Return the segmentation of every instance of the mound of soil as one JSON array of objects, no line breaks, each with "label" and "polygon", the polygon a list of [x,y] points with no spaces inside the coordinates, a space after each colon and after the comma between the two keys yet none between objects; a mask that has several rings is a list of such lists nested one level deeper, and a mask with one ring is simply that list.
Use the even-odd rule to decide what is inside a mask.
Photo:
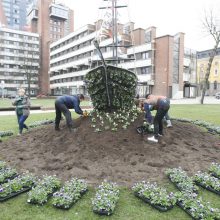
[{"label": "mound of soil", "polygon": [[164,128],[164,135],[157,144],[151,143],[147,141],[147,135],[142,136],[136,133],[136,127],[141,125],[143,117],[141,116],[126,130],[121,130],[117,132],[108,131],[97,133],[90,126],[89,118],[79,119],[74,122],[79,125],[77,132],[70,132],[65,126],[64,122],[62,122],[61,131],[55,131],[53,125],[46,125],[19,136],[0,143],[0,159],[6,161],[12,166],[16,167],[18,171],[28,170],[38,175],[48,174],[49,175],[55,174],[60,177],[63,181],[75,177],[84,178],[91,184],[96,184],[106,179],[128,186],[132,185],[137,181],[143,180],[160,181],[165,178],[165,169],[172,168],[180,166],[190,174],[192,174],[199,170],[207,170],[211,162],[219,162],[220,154],[220,140],[218,136],[214,136],[195,126],[188,123],[173,121],[173,128]]}]

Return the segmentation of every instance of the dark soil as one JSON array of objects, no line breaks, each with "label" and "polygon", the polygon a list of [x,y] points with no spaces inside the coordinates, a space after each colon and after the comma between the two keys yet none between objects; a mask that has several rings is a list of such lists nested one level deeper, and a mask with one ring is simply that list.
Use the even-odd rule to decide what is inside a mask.
[{"label": "dark soil", "polygon": [[95,184],[99,183],[105,179],[129,186],[140,180],[161,181],[166,178],[164,171],[168,168],[181,167],[191,175],[199,170],[207,170],[211,162],[220,162],[220,141],[219,137],[208,133],[201,129],[188,123],[173,121],[173,128],[164,128],[164,136],[160,138],[159,143],[151,143],[147,141],[147,135],[143,136],[136,133],[136,127],[142,124],[142,116],[137,121],[126,130],[120,130],[117,132],[107,131],[96,133],[90,126],[89,118],[79,119],[74,122],[79,126],[77,132],[70,132],[65,126],[64,121],[61,127],[61,131],[55,131],[53,125],[47,125],[33,130],[20,136],[15,137],[0,143],[0,159],[9,163],[9,165],[16,167],[18,171],[28,170],[38,175],[49,174],[47,175],[55,174],[60,177],[63,181],[74,177],[85,178],[90,184]]}]

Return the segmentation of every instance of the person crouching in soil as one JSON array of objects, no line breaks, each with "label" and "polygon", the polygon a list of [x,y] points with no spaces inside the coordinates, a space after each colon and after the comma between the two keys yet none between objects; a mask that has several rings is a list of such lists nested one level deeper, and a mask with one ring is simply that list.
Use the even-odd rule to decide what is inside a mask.
[{"label": "person crouching in soil", "polygon": [[18,135],[21,135],[24,128],[28,130],[28,128],[26,124],[24,123],[25,121],[28,117],[30,113],[30,102],[29,98],[25,95],[25,89],[21,88],[18,91],[18,96],[12,103],[12,105],[16,106],[16,114],[19,127],[19,131]]},{"label": "person crouching in soil", "polygon": [[84,97],[81,93],[80,95],[76,95],[72,96],[68,95],[61,96],[56,99],[55,104],[56,115],[55,122],[55,130],[59,131],[60,130],[59,126],[61,118],[61,114],[63,113],[66,119],[66,124],[70,131],[74,131],[73,122],[72,118],[71,117],[71,111],[70,113],[69,109],[74,109],[76,113],[80,115],[84,115],[84,114],[80,107],[80,102],[84,100]]},{"label": "person crouching in soil", "polygon": [[144,107],[145,113],[146,111],[145,117],[149,123],[152,123],[152,117],[150,109],[150,105],[151,107],[152,105],[153,109],[157,110],[156,114],[153,121],[154,127],[154,136],[148,138],[149,141],[157,143],[158,141],[158,137],[163,135],[163,123],[162,121],[164,117],[167,113],[170,107],[170,101],[167,97],[163,96],[160,96],[148,94],[147,93],[146,98],[144,101]]}]

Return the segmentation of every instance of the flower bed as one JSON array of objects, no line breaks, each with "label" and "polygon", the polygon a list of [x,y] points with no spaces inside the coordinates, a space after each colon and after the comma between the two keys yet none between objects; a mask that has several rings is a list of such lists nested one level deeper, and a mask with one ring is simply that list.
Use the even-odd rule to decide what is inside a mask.
[{"label": "flower bed", "polygon": [[173,184],[181,191],[193,192],[197,193],[198,189],[198,188],[194,183],[193,178],[189,177],[188,176],[186,172],[180,167],[178,168],[167,169],[165,173]]},{"label": "flower bed", "polygon": [[178,206],[180,207],[192,217],[193,219],[198,220],[206,219],[207,220],[215,220],[220,219],[220,210],[216,208],[213,208],[211,207],[209,202],[203,202],[201,198],[199,198],[197,194],[193,193],[178,193],[176,194],[177,202]]},{"label": "flower bed", "polygon": [[12,180],[10,180],[6,183],[2,184],[0,187],[0,201],[4,201],[16,196],[31,189],[32,187],[35,183],[36,179],[33,175],[28,173],[25,173],[16,177]]},{"label": "flower bed", "polygon": [[105,181],[100,185],[99,185],[94,198],[92,200],[93,212],[98,214],[101,215],[109,215],[113,214],[113,212],[116,206],[116,204],[119,198],[119,190],[118,186],[114,183],[109,183]]},{"label": "flower bed", "polygon": [[40,126],[54,123],[54,120],[49,120],[45,119],[47,120],[36,121],[28,126],[31,128],[34,128]]},{"label": "flower bed", "polygon": [[43,205],[44,204],[48,201],[49,197],[52,196],[53,193],[60,188],[61,184],[60,180],[55,176],[44,176],[42,180],[39,180],[36,187],[33,188],[28,194],[28,198],[27,202],[33,204]]},{"label": "flower bed", "polygon": [[217,178],[212,176],[205,172],[203,174],[200,170],[196,175],[195,173],[194,179],[197,185],[198,185],[208,190],[220,195],[220,180]]},{"label": "flower bed", "polygon": [[144,182],[136,183],[132,188],[132,189],[137,197],[141,199],[149,204],[155,208],[160,211],[167,211],[173,208],[173,207],[176,203],[176,199],[174,194],[171,192],[169,195],[166,190],[166,189],[159,187],[158,187],[156,183],[151,184],[151,183],[143,181]]},{"label": "flower bed", "polygon": [[212,175],[215,177],[220,179],[220,164],[216,163],[213,162],[209,168],[209,171],[211,174]]},{"label": "flower bed", "polygon": [[95,110],[90,113],[91,117],[91,128],[92,126],[95,130],[95,132],[99,132],[107,130],[116,131],[119,129],[127,129],[128,126],[135,121],[139,114],[139,112],[136,107],[132,107],[134,108],[126,109],[120,109],[117,111],[111,113],[107,113],[103,111],[101,111]]},{"label": "flower bed", "polygon": [[74,178],[69,181],[65,183],[65,184],[60,190],[60,191],[54,193],[53,195],[53,199],[52,203],[55,207],[63,209],[67,209],[71,208],[72,205],[78,201],[87,190],[87,183],[83,180],[75,178]]},{"label": "flower bed", "polygon": [[0,137],[12,136],[13,135],[13,131],[0,131]]},{"label": "flower bed", "polygon": [[0,172],[0,184],[7,182],[9,180],[13,179],[18,175],[15,169],[11,168],[4,168],[6,169],[1,169]]},{"label": "flower bed", "polygon": [[177,120],[177,121],[190,123],[203,127],[207,129],[209,133],[216,134],[220,134],[220,126],[217,126],[208,122],[198,120],[194,120],[182,118],[172,118],[173,120]]}]

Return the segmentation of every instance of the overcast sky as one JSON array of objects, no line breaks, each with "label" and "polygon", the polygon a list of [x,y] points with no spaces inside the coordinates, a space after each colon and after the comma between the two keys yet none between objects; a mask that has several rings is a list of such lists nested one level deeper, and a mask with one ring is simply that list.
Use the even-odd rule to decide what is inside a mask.
[{"label": "overcast sky", "polygon": [[[126,22],[133,21],[135,24],[135,28],[147,28],[154,25],[157,29],[157,37],[168,34],[173,35],[179,32],[185,33],[185,47],[197,50],[204,50],[212,48],[214,44],[213,40],[204,30],[202,26],[202,20],[205,16],[205,11],[214,10],[214,12],[220,19],[220,0],[118,0],[118,5],[128,3],[128,8],[124,9],[119,9],[119,13],[121,13],[121,20]],[[63,2],[72,9],[74,10],[74,20],[75,30],[87,24],[92,24],[103,16],[103,10],[97,9],[103,5],[104,0],[56,0]]]}]

